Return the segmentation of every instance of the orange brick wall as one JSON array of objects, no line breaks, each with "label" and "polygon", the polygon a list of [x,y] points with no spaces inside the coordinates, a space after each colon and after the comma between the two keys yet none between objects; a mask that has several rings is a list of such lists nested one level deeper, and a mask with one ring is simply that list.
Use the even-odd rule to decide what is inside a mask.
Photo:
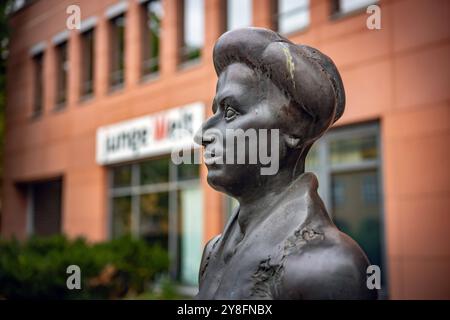
[{"label": "orange brick wall", "polygon": [[[63,231],[71,236],[84,235],[93,240],[101,240],[107,237],[107,210],[106,169],[95,163],[95,132],[98,127],[196,101],[203,101],[209,109],[215,90],[215,77],[211,57],[214,41],[222,33],[220,0],[205,0],[205,43],[200,64],[182,69],[177,66],[176,25],[175,0],[164,0],[164,18],[162,24],[161,70],[157,79],[142,83],[139,76],[140,46],[137,16],[137,1],[128,1],[126,41],[126,82],[124,90],[108,93],[108,52],[106,8],[117,1],[110,0],[88,1],[40,0],[14,15],[11,20],[12,32],[8,70],[8,91],[4,172],[4,211],[2,215],[2,235],[25,237],[26,213],[26,200],[17,183],[61,175],[64,179],[63,210]],[[363,12],[338,19],[330,19],[330,0],[311,0],[311,25],[304,31],[291,35],[293,41],[315,46],[333,58],[341,72],[347,93],[347,110],[337,125],[345,125],[370,120],[379,120],[381,125],[385,247],[387,257],[390,298],[450,298],[450,167],[447,162],[450,155],[450,2],[443,0],[381,0],[382,30],[367,30],[366,25],[367,14]],[[66,7],[70,4],[80,4],[83,19],[95,15],[99,20],[96,27],[96,44],[95,98],[79,104],[79,38],[77,32],[71,32],[69,43],[69,103],[61,112],[53,112],[54,80],[54,48],[51,44],[52,37],[65,29]],[[46,75],[44,115],[39,119],[31,121],[32,102],[32,65],[28,50],[36,43],[43,40],[47,42],[44,65]],[[221,231],[222,225],[222,196],[208,187],[205,181],[206,169],[202,166],[201,178],[204,189],[204,241]],[[254,0],[254,25],[270,27],[269,0]]]}]

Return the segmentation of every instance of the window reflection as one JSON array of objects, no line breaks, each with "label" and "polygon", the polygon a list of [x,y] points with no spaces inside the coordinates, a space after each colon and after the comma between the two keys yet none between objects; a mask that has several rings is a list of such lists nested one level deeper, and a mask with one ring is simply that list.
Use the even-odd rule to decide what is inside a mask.
[{"label": "window reflection", "polygon": [[309,25],[310,20],[309,13],[309,0],[278,0],[278,4],[276,20],[278,27],[278,31],[283,34],[287,34],[304,28]]},{"label": "window reflection", "polygon": [[163,15],[163,8],[160,0],[151,0],[143,3],[141,7],[142,13],[143,29],[142,52],[142,75],[146,75],[160,71],[159,70],[159,61],[161,22]]},{"label": "window reflection", "polygon": [[45,53],[41,52],[33,56],[34,77],[33,82],[34,80],[34,97],[33,112],[32,117],[36,117],[42,114],[43,108],[43,85],[44,81],[43,74],[43,62],[44,54]]},{"label": "window reflection", "polygon": [[110,22],[110,27],[111,35],[110,39],[111,43],[111,58],[110,83],[113,88],[123,85],[125,74],[125,27],[126,19],[124,14],[114,17]]},{"label": "window reflection", "polygon": [[369,125],[331,130],[315,143],[309,153],[306,162],[306,171],[313,171],[319,179],[319,193],[325,204],[333,220],[339,229],[346,233],[356,240],[366,253],[371,263],[382,267],[384,263],[382,257],[382,206],[383,208],[380,179],[379,127],[373,123]]},{"label": "window reflection", "polygon": [[338,13],[345,14],[356,10],[363,9],[367,8],[370,5],[375,4],[379,1],[375,0],[335,0],[334,7],[335,5],[335,12]]},{"label": "window reflection", "polygon": [[81,35],[82,57],[82,62],[81,91],[81,95],[83,96],[91,94],[94,92],[94,61],[95,57],[94,52],[94,29],[90,29]]},{"label": "window reflection", "polygon": [[377,159],[378,155],[377,143],[376,136],[372,135],[367,136],[363,136],[355,137],[351,139],[342,139],[331,141],[330,145],[331,161],[332,164],[355,163],[361,162],[367,160],[372,160]]},{"label": "window reflection", "polygon": [[57,76],[56,87],[57,85],[56,92],[56,108],[60,108],[65,105],[67,98],[67,84],[69,63],[68,60],[68,54],[67,50],[68,50],[67,40],[56,47],[57,57]]},{"label": "window reflection", "polygon": [[202,197],[199,182],[199,164],[190,164],[174,165],[169,157],[165,157],[111,168],[112,173],[112,185],[110,191],[111,198],[112,236],[117,237],[128,234],[141,237],[152,244],[158,244],[169,251],[172,263],[170,271],[174,278],[186,284],[196,285],[202,250],[202,216]]},{"label": "window reflection", "polygon": [[120,166],[113,168],[113,187],[117,188],[119,187],[123,187],[130,186],[131,184],[131,165],[122,165],[124,166]]},{"label": "window reflection", "polygon": [[116,197],[112,199],[112,235],[114,238],[122,236],[131,234],[131,196],[126,196],[122,197]]},{"label": "window reflection", "polygon": [[339,229],[354,238],[367,254],[372,264],[381,265],[380,218],[380,204],[377,195],[378,186],[377,169],[332,174],[333,214],[333,220]]},{"label": "window reflection", "polygon": [[161,245],[163,248],[168,249],[168,244],[169,224],[168,220],[169,196],[168,192],[163,192],[159,193],[153,193],[145,194],[140,196],[140,217],[139,234],[145,239],[152,243]]},{"label": "window reflection", "polygon": [[183,17],[181,25],[182,44],[180,50],[180,61],[185,62],[200,58],[201,50],[204,44],[204,0],[182,0],[182,17]]},{"label": "window reflection", "polygon": [[247,27],[252,25],[252,0],[227,0],[227,30],[230,30],[238,28]]},{"label": "window reflection", "polygon": [[169,162],[170,160],[166,158],[157,159],[147,162],[142,163],[140,166],[140,181],[142,185],[146,185],[150,184],[168,182],[169,180]]}]

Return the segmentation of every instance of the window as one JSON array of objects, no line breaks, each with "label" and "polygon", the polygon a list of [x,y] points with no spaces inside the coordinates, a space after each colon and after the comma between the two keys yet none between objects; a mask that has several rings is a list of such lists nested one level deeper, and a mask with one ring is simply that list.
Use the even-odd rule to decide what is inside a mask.
[{"label": "window", "polygon": [[123,86],[125,74],[125,28],[126,18],[124,14],[122,14],[110,20],[111,59],[110,70],[110,85],[112,89],[118,88]]},{"label": "window", "polygon": [[51,180],[39,182],[28,185],[27,217],[28,229],[28,233],[41,236],[47,236],[61,233],[62,185],[62,179]]},{"label": "window", "polygon": [[110,190],[111,218],[111,233],[113,238],[128,234],[140,237],[152,244],[158,244],[167,250],[171,259],[170,273],[176,279],[188,285],[197,285],[198,270],[202,252],[202,196],[199,179],[199,165],[191,164],[173,165],[169,156],[138,163],[118,166],[111,168],[111,186]]},{"label": "window", "polygon": [[336,0],[334,1],[333,2],[333,12],[331,13],[340,14],[345,14],[349,13],[363,9],[365,9],[370,5],[374,4],[378,2],[377,0]]},{"label": "window", "polygon": [[42,114],[43,108],[43,84],[44,80],[43,75],[43,59],[45,53],[41,52],[33,56],[34,82],[34,97],[33,112],[31,116],[36,117]]},{"label": "window", "polygon": [[319,192],[333,220],[339,229],[348,234],[363,248],[372,264],[383,266],[382,251],[382,199],[381,194],[379,140],[378,125],[372,125],[349,128],[344,128],[332,130],[314,144],[307,158],[306,171],[313,171],[319,178]]},{"label": "window", "polygon": [[[319,193],[327,208],[328,212],[339,229],[348,234],[364,249],[371,263],[383,268],[382,243],[382,230],[383,226],[382,215],[382,203],[380,174],[379,133],[378,125],[372,124],[358,127],[334,129],[327,133],[314,144],[308,155],[306,163],[306,171],[315,173],[319,181]],[[225,196],[225,224],[239,203],[233,198]]]},{"label": "window", "polygon": [[302,29],[309,25],[310,20],[309,11],[309,0],[278,0],[277,14],[275,19],[278,27],[278,31],[282,34],[288,34]]},{"label": "window", "polygon": [[69,63],[68,62],[68,46],[66,41],[61,43],[56,46],[57,65],[56,97],[56,109],[60,109],[60,108],[64,107],[67,101],[67,84]]},{"label": "window", "polygon": [[154,73],[159,71],[159,67],[160,41],[161,21],[163,14],[162,4],[160,0],[145,1],[141,6],[143,27],[142,51],[142,74],[143,76]]},{"label": "window", "polygon": [[180,35],[181,35],[180,56],[180,62],[182,63],[199,59],[201,54],[201,50],[204,44],[204,0],[181,0],[180,10],[182,18],[179,26],[181,30]]},{"label": "window", "polygon": [[94,72],[95,68],[94,41],[94,28],[86,31],[81,34],[81,46],[82,54],[81,73],[82,71],[81,80],[81,96],[85,97],[93,94],[94,90]]},{"label": "window", "polygon": [[238,28],[247,27],[252,25],[252,0],[227,0],[227,30],[232,30]]},{"label": "window", "polygon": [[224,197],[225,215],[223,215],[223,225],[225,226],[230,218],[231,218],[233,214],[235,209],[239,206],[239,204],[238,200],[234,198],[227,195],[224,195]]}]

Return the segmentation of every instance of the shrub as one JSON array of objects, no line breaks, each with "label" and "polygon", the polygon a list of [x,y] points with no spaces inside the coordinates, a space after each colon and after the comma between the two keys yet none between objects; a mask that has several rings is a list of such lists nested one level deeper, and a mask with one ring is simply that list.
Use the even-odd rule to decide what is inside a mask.
[{"label": "shrub", "polygon": [[[126,237],[111,241],[97,244],[90,244],[81,238],[70,240],[63,236],[52,236],[43,238],[33,237],[24,242],[20,242],[16,240],[0,240],[0,297],[11,299],[62,299],[121,298],[128,295],[137,295],[148,289],[158,274],[166,273],[168,269],[168,256],[166,251],[157,246],[150,246],[144,241]],[[81,270],[81,290],[69,290],[66,285],[66,281],[69,275],[65,271],[69,265],[78,265]]]}]

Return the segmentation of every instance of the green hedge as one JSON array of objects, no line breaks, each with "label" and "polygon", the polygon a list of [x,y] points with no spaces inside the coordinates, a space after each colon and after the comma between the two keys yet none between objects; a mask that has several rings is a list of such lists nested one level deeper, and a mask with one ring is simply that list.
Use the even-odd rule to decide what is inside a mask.
[{"label": "green hedge", "polygon": [[[128,237],[97,244],[90,244],[81,238],[70,240],[63,236],[55,236],[43,238],[33,237],[23,242],[15,240],[0,240],[0,298],[13,299],[112,299],[135,296],[148,291],[156,277],[167,272],[168,268],[168,256],[166,251],[157,246],[150,246],[146,242]],[[68,265],[78,265],[81,270],[81,290],[69,290],[66,285],[66,281],[69,276],[66,272]]]}]

